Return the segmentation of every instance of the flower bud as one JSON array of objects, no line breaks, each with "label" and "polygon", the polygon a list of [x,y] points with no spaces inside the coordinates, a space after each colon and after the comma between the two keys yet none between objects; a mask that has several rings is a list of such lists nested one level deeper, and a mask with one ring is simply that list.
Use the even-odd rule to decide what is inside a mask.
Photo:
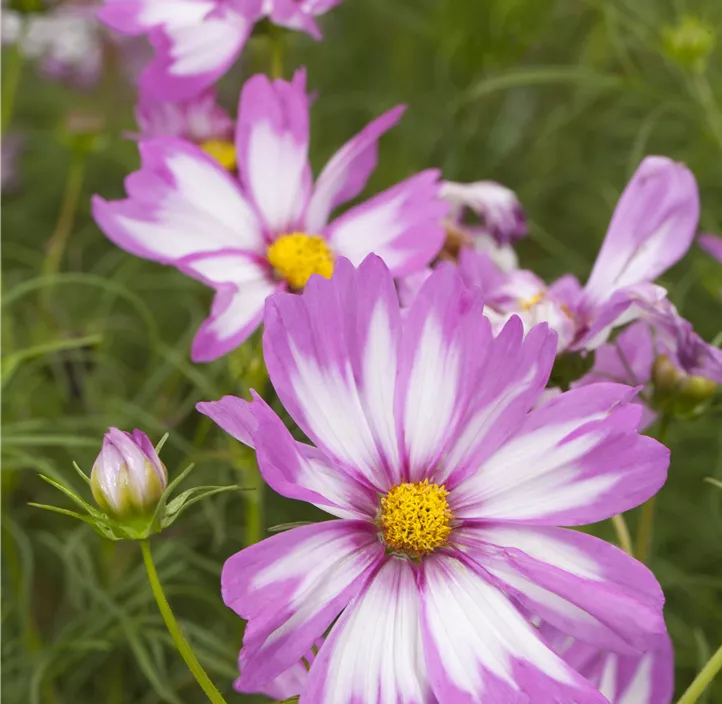
[{"label": "flower bud", "polygon": [[90,485],[95,500],[102,509],[114,517],[123,519],[151,515],[167,485],[167,470],[159,458],[150,440],[144,433],[136,429],[132,434],[111,427],[104,437],[102,449],[93,466]]},{"label": "flower bud", "polygon": [[652,370],[652,378],[656,390],[669,392],[674,391],[687,375],[677,366],[667,354],[662,354],[657,356],[654,362]]},{"label": "flower bud", "polygon": [[714,48],[716,36],[713,25],[695,16],[686,16],[676,25],[665,28],[662,33],[662,43],[665,54],[682,67],[702,74],[706,68],[708,59]]}]

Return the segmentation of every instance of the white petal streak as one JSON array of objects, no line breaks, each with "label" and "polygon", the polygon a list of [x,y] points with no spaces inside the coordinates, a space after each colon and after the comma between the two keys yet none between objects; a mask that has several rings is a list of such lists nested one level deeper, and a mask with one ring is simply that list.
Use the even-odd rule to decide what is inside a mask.
[{"label": "white petal streak", "polygon": [[564,684],[572,684],[565,666],[539,639],[532,628],[499,590],[459,561],[446,556],[425,560],[425,579],[422,591],[425,648],[432,650],[447,678],[456,690],[472,695],[467,701],[486,701],[486,697],[493,697],[495,693],[487,691],[494,681],[484,674],[489,673],[503,682],[512,690],[521,691],[514,675],[514,661],[525,661],[548,677]]},{"label": "white petal streak", "polygon": [[396,377],[398,356],[397,342],[391,333],[391,325],[388,313],[383,302],[379,301],[373,311],[369,325],[363,356],[363,378],[361,392],[367,418],[372,426],[376,438],[384,455],[393,467],[399,467],[399,446],[395,428],[394,407],[394,382]]},{"label": "white petal streak", "polygon": [[[457,406],[461,361],[460,349],[444,338],[442,328],[435,315],[430,315],[425,323],[413,364],[407,390],[404,414],[404,436],[406,448],[409,453],[411,467],[423,467],[428,459],[438,454],[438,447],[445,439]],[[433,408],[433,415],[428,412]]]},{"label": "white petal streak", "polygon": [[311,670],[307,686],[301,697],[300,704],[427,704],[433,700],[426,675],[419,624],[418,595],[413,566],[406,560],[391,557],[371,581],[366,591],[360,595],[349,605],[322,648]]}]

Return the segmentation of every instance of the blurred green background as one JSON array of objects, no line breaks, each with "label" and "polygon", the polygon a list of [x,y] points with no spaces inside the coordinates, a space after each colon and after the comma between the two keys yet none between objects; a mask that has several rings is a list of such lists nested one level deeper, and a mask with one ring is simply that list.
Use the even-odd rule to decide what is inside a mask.
[{"label": "blurred green background", "polygon": [[[133,92],[112,71],[97,89],[83,93],[47,81],[28,64],[22,69],[11,130],[24,135],[20,188],[3,199],[2,592],[2,696],[10,704],[202,702],[206,701],[170,642],[148,588],[137,544],[104,542],[86,526],[28,507],[27,502],[62,503],[63,498],[38,478],[37,472],[59,477],[83,491],[71,461],[89,471],[108,425],[143,428],[155,440],[170,432],[163,456],[172,476],[191,461],[197,463],[193,481],[206,484],[245,483],[249,459],[194,410],[195,402],[246,391],[250,349],[206,366],[189,362],[190,340],[209,307],[210,291],[171,269],[137,259],[115,248],[100,234],[89,215],[89,196],[121,197],[123,177],[137,165],[136,147],[121,134],[133,127]],[[411,106],[400,126],[382,139],[380,163],[366,192],[370,194],[424,167],[437,166],[452,180],[496,179],[517,191],[531,219],[531,236],[518,247],[523,265],[551,278],[569,271],[586,278],[619,193],[645,153],[665,154],[687,163],[700,181],[703,231],[722,233],[722,48],[714,49],[700,25],[716,34],[722,27],[722,4],[715,0],[697,2],[640,0],[348,0],[322,20],[325,40],[317,44],[301,34],[286,35],[285,69],[307,65],[310,88],[319,92],[312,113],[312,160],[316,167],[368,120],[399,101]],[[673,424],[669,440],[673,451],[670,478],[660,497],[652,566],[667,593],[667,622],[676,647],[678,693],[683,690],[722,638],[722,492],[702,480],[709,475],[722,479],[720,416]],[[221,563],[243,545],[244,497],[228,493],[196,507],[153,544],[160,575],[183,626],[209,673],[231,701],[265,701],[232,693],[243,626],[219,599]],[[664,280],[675,303],[708,340],[722,329],[722,267],[695,248]],[[238,66],[221,82],[222,102],[233,111],[245,76],[269,68],[269,42],[260,32],[250,42]],[[79,109],[104,123],[104,134],[83,165],[73,162],[67,123]],[[79,185],[77,213],[62,257],[56,262],[49,243],[57,230],[63,194]],[[265,526],[312,517],[306,506],[268,495],[264,496]],[[703,702],[722,702],[722,681],[715,682]],[[11,64],[4,50],[3,81]],[[596,532],[612,539],[608,525]]]}]

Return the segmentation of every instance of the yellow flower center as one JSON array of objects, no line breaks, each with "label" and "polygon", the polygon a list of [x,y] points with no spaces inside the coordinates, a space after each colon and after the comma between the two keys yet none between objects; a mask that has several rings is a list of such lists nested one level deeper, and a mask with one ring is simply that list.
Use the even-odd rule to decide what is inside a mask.
[{"label": "yellow flower center", "polygon": [[203,150],[223,166],[227,171],[233,171],[236,167],[236,157],[235,146],[233,142],[224,140],[211,139],[204,142],[200,145]]},{"label": "yellow flower center", "polygon": [[266,252],[268,260],[275,270],[279,277],[285,279],[292,289],[302,289],[313,274],[318,274],[326,278],[330,278],[333,272],[334,265],[333,256],[323,237],[294,232],[280,237],[271,244]]},{"label": "yellow flower center", "polygon": [[522,311],[526,311],[530,310],[533,306],[540,302],[545,296],[545,294],[543,291],[538,293],[532,297],[528,299],[521,299],[519,303],[520,308]]},{"label": "yellow flower center", "polygon": [[380,525],[387,545],[392,550],[402,552],[414,557],[419,557],[444,544],[452,529],[450,524],[453,517],[446,498],[449,493],[444,487],[425,481],[417,483],[403,483],[392,487],[386,496],[381,499]]}]

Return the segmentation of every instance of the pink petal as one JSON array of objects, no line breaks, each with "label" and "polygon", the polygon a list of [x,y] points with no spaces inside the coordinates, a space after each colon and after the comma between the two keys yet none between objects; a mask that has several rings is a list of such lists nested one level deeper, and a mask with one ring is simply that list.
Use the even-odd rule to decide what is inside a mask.
[{"label": "pink petal", "polygon": [[155,50],[155,58],[142,73],[139,81],[142,89],[162,100],[185,100],[213,85],[233,64],[253,29],[256,17],[247,17],[227,8],[215,10],[200,22],[186,23],[174,22],[152,30],[148,36]]},{"label": "pink petal", "polygon": [[664,599],[661,589],[651,572],[642,564],[611,544],[577,531],[550,527],[532,527],[486,523],[477,525],[467,524],[455,533],[455,541],[463,545],[466,552],[506,586],[507,590],[530,614],[534,614],[568,634],[599,646],[622,652],[633,653],[651,647],[666,630],[662,614]]},{"label": "pink petal", "polygon": [[365,487],[360,485],[335,462],[314,447],[295,441],[281,421],[262,399],[254,393],[254,401],[250,403],[232,396],[227,396],[216,402],[198,403],[198,410],[211,418],[230,434],[242,442],[256,449],[259,467],[266,482],[278,493],[284,496],[312,503],[335,516],[346,518],[374,518],[379,505],[376,496]]},{"label": "pink petal", "polygon": [[414,567],[410,561],[393,557],[388,559],[362,592],[352,602],[335,625],[313,664],[299,704],[405,704],[429,704],[434,701],[426,673],[421,641],[418,598]]},{"label": "pink petal", "polygon": [[651,282],[682,258],[689,248],[696,232],[700,210],[698,188],[693,175],[686,167],[665,157],[653,156],[645,158],[620,197],[611,222],[585,290],[590,301],[597,303],[606,300],[616,291],[624,287]]},{"label": "pink petal", "polygon": [[571,390],[562,394],[529,413],[514,435],[471,476],[452,492],[449,503],[457,518],[501,519],[540,524],[565,525],[581,525],[596,522],[639,505],[659,490],[665,480],[669,459],[669,450],[651,438],[638,435],[641,413],[639,407],[628,403],[635,390],[623,385],[600,383]]},{"label": "pink petal", "polygon": [[172,263],[188,255],[215,252],[226,249],[240,249],[263,253],[264,247],[261,231],[254,213],[229,174],[198,147],[182,140],[171,138],[158,138],[140,143],[142,167],[126,179],[127,200],[108,202],[97,196],[93,200],[93,215],[100,228],[117,245],[135,255],[165,263]]},{"label": "pink petal", "polygon": [[243,87],[239,103],[236,142],[240,178],[247,192],[251,194],[266,226],[268,236],[291,233],[302,228],[301,218],[310,194],[311,176],[308,161],[309,125],[309,100],[306,90],[306,72],[302,69],[297,71],[291,82],[280,80],[271,81],[264,75],[258,74],[249,79]]},{"label": "pink petal", "polygon": [[357,593],[382,559],[384,549],[371,525],[360,521],[331,521],[297,528],[275,535],[236,554],[226,561],[221,578],[223,599],[227,605],[248,622],[244,634],[244,647],[239,657],[241,675],[238,685],[245,691],[258,691],[300,660]]},{"label": "pink petal", "polygon": [[356,267],[369,253],[375,253],[384,260],[394,276],[403,276],[423,268],[438,254],[445,237],[441,221],[449,208],[439,197],[438,171],[426,170],[384,191],[368,201],[352,208],[329,225],[326,232],[328,240],[335,253],[350,260]]},{"label": "pink petal", "polygon": [[379,491],[385,491],[399,480],[401,462],[393,409],[400,319],[398,302],[390,274],[379,258],[371,257],[356,271],[345,261],[339,261],[331,281],[316,276],[311,278],[302,295],[280,294],[268,302],[265,318],[264,355],[271,379],[282,402],[305,433],[325,452],[339,461],[361,482]]},{"label": "pink petal", "polygon": [[697,241],[700,247],[710,255],[722,263],[722,237],[711,234],[704,234],[699,237]]},{"label": "pink petal", "polygon": [[447,453],[461,427],[462,419],[481,382],[480,372],[491,345],[491,335],[488,323],[484,318],[478,292],[465,288],[452,265],[438,266],[421,288],[404,320],[396,396],[396,417],[401,422],[408,477],[405,481],[419,481],[430,476]]},{"label": "pink petal", "polygon": [[546,624],[542,624],[541,631],[545,639],[554,650],[604,694],[611,704],[670,704],[673,698],[674,688],[674,656],[672,643],[668,636],[661,636],[657,641],[654,648],[632,655],[625,655],[601,650],[592,646],[572,639]]},{"label": "pink petal", "polygon": [[318,178],[305,215],[306,228],[308,232],[320,232],[328,222],[329,215],[335,207],[352,199],[359,195],[376,166],[378,158],[378,138],[397,123],[406,107],[400,106],[387,112],[370,123],[359,133],[340,148],[328,162]]},{"label": "pink petal", "polygon": [[423,572],[420,578],[422,634],[429,676],[437,701],[458,704],[476,704],[487,701],[508,704],[557,704],[561,702],[574,702],[578,704],[608,704],[607,700],[545,645],[535,631],[498,588],[491,583],[480,568],[438,552],[422,563]]},{"label": "pink petal", "polygon": [[483,362],[479,376],[481,383],[474,385],[474,393],[455,442],[448,450],[445,461],[447,488],[457,485],[467,476],[473,473],[514,433],[529,411],[537,402],[549,378],[554,361],[557,347],[557,335],[543,324],[535,326],[525,336],[519,319],[514,315],[491,343],[489,351]]}]

